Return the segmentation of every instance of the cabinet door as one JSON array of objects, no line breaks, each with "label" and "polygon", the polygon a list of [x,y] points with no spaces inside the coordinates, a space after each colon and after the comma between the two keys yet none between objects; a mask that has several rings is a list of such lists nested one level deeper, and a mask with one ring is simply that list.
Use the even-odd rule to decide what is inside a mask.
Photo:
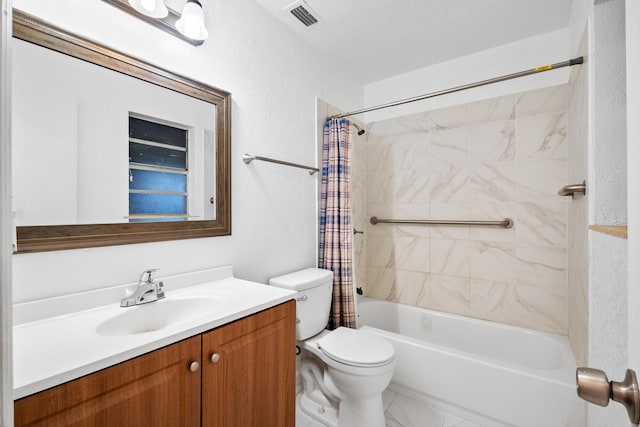
[{"label": "cabinet door", "polygon": [[202,425],[206,427],[294,427],[295,423],[295,302],[291,301],[226,325],[203,335],[202,404]]},{"label": "cabinet door", "polygon": [[193,361],[200,363],[201,337],[197,336],[141,356],[114,366],[19,400],[15,401],[15,426],[132,426],[198,426],[200,422],[200,395],[201,371],[191,372],[190,366]]}]

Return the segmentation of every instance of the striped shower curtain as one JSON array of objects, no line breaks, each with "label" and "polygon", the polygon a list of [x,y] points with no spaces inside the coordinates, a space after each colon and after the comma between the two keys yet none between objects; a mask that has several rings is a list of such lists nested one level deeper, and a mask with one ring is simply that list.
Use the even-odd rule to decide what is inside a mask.
[{"label": "striped shower curtain", "polygon": [[356,328],[353,286],[352,259],[352,242],[353,232],[351,218],[351,193],[350,189],[351,161],[351,143],[349,130],[350,124],[347,119],[330,119],[325,122],[324,128],[319,235],[319,268],[330,270],[334,272],[332,302],[328,326],[329,330],[341,326]]}]

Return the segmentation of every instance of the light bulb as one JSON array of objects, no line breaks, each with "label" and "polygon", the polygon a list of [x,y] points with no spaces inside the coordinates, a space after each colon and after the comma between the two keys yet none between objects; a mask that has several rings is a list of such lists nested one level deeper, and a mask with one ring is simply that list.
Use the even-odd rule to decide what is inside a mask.
[{"label": "light bulb", "polygon": [[192,39],[196,39],[199,36],[200,32],[200,26],[198,21],[194,19],[185,19],[184,26],[184,32],[186,36]]},{"label": "light bulb", "polygon": [[184,7],[180,18],[175,25],[179,32],[191,39],[196,40],[204,40],[208,37],[208,33],[205,27],[204,20],[204,15],[201,4],[198,0],[188,0]]},{"label": "light bulb", "polygon": [[137,11],[142,14],[155,18],[165,18],[168,14],[168,10],[165,5],[163,0],[129,0],[129,4]]},{"label": "light bulb", "polygon": [[154,11],[154,10],[156,6],[156,0],[141,0],[141,3],[142,7],[143,7],[150,12]]}]

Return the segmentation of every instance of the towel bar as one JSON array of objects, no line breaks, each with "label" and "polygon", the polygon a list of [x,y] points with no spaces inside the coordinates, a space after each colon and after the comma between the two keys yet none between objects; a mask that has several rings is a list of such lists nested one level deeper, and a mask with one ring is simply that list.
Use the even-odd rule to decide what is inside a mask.
[{"label": "towel bar", "polygon": [[284,165],[308,170],[310,175],[312,175],[319,171],[319,169],[314,167],[307,166],[295,163],[280,160],[259,156],[255,156],[247,154],[243,154],[243,162],[246,164],[250,164],[253,160],[257,160],[269,162]]}]

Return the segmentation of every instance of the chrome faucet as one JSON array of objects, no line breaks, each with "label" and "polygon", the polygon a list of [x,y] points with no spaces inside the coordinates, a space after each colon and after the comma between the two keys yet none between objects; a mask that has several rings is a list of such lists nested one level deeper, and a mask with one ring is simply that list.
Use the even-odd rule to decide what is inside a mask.
[{"label": "chrome faucet", "polygon": [[146,303],[156,301],[165,297],[163,288],[164,286],[162,281],[154,281],[154,274],[158,269],[148,269],[142,273],[138,282],[135,292],[131,295],[122,299],[120,303],[120,307],[127,307]]}]

